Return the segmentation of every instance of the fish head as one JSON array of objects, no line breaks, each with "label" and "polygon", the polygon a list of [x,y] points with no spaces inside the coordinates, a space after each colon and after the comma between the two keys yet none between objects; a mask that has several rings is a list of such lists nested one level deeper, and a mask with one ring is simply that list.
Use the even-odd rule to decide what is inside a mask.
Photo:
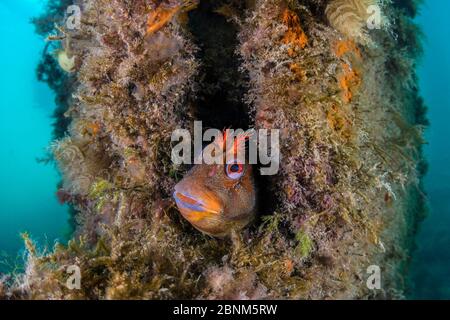
[{"label": "fish head", "polygon": [[234,159],[224,164],[201,164],[195,165],[175,187],[173,196],[180,212],[184,218],[200,231],[213,236],[223,236],[229,234],[232,229],[241,228],[248,224],[252,219],[254,215],[256,203],[256,193],[253,169],[252,165],[246,163],[242,163]]}]

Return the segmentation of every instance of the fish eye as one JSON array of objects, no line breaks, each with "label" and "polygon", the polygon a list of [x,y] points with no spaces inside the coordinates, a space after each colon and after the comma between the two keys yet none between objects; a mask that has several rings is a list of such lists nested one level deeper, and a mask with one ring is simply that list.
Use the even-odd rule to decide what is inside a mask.
[{"label": "fish eye", "polygon": [[238,179],[242,176],[244,172],[244,168],[243,164],[233,163],[231,163],[226,165],[226,170],[225,170],[228,177],[234,180]]}]

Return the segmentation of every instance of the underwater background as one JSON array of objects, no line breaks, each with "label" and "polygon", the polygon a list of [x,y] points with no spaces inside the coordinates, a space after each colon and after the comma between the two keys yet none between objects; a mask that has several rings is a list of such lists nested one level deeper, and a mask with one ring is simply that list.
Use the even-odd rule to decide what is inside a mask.
[{"label": "underwater background", "polygon": [[450,112],[450,26],[449,18],[450,12],[450,1],[432,0],[426,0],[422,6],[420,15],[417,20],[421,27],[424,34],[424,55],[418,69],[419,82],[422,95],[428,108],[428,116],[430,125],[426,133],[426,139],[428,143],[424,150],[429,166],[428,172],[424,181],[429,201],[429,212],[427,218],[422,222],[416,239],[417,247],[411,268],[412,286],[410,298],[423,299],[450,299],[450,156],[450,127],[448,123]]},{"label": "underwater background", "polygon": [[36,68],[41,56],[45,43],[35,32],[30,20],[39,13],[44,2],[39,0],[0,0],[0,25],[1,35],[9,40],[0,44],[0,139],[1,143],[0,154],[0,228],[0,271],[11,271],[22,263],[23,242],[19,233],[27,232],[40,243],[52,247],[55,240],[63,241],[70,229],[68,222],[68,207],[59,204],[56,196],[57,186],[60,179],[55,166],[37,161],[47,156],[47,149],[51,141],[52,125],[54,121],[51,117],[55,107],[53,94],[45,83],[38,82],[36,75]]},{"label": "underwater background", "polygon": [[[43,2],[36,0],[0,0],[0,33],[9,40],[1,42],[0,59],[1,68],[0,81],[0,126],[2,171],[0,177],[0,272],[12,271],[21,260],[20,254],[24,246],[19,234],[26,231],[41,244],[51,245],[57,240],[64,241],[70,230],[68,208],[59,204],[55,195],[60,178],[53,164],[45,164],[36,160],[46,157],[46,148],[50,145],[53,120],[51,116],[55,107],[53,94],[46,85],[37,81],[35,70],[45,44],[42,38],[35,34],[30,19],[39,14]],[[428,116],[431,124],[427,132],[428,146],[424,149],[430,166],[425,182],[429,200],[430,212],[420,228],[417,238],[417,247],[411,268],[411,287],[409,298],[429,299],[427,298],[450,299],[450,189],[449,185],[450,169],[448,165],[450,161],[450,127],[446,124],[450,111],[450,24],[447,19],[450,12],[450,2],[439,0],[427,0],[422,7],[422,14],[417,20],[424,32],[424,55],[418,70],[422,95],[429,109]]]}]

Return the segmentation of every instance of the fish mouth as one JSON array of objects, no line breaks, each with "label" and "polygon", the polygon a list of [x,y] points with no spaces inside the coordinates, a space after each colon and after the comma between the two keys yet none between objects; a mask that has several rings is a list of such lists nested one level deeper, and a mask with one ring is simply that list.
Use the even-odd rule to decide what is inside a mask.
[{"label": "fish mouth", "polygon": [[194,197],[185,193],[182,193],[178,191],[173,192],[173,196],[176,202],[177,206],[181,209],[185,209],[194,212],[202,212],[207,213],[218,214],[220,211],[205,206],[205,204],[198,200]]}]

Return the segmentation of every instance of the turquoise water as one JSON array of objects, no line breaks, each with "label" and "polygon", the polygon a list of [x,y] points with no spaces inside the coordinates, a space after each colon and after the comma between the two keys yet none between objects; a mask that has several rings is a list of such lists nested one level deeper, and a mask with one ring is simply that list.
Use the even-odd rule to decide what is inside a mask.
[{"label": "turquoise water", "polygon": [[422,14],[417,20],[422,27],[425,34],[425,54],[419,69],[420,85],[422,94],[429,109],[428,116],[431,124],[427,134],[428,145],[425,150],[429,163],[429,171],[426,177],[425,184],[429,198],[430,211],[428,216],[422,225],[417,240],[418,249],[414,257],[411,274],[414,286],[412,291],[411,298],[421,298],[450,299],[450,140],[450,23],[449,19],[450,9],[450,1],[436,0],[427,0],[422,9]]},{"label": "turquoise water", "polygon": [[[51,142],[52,122],[51,115],[54,108],[54,96],[45,84],[36,81],[35,70],[45,42],[34,33],[34,28],[29,22],[30,18],[37,15],[40,9],[41,0],[0,0],[0,33],[3,37],[0,46],[0,204],[0,271],[11,270],[11,263],[20,262],[20,251],[24,246],[19,234],[26,231],[41,243],[52,245],[55,239],[62,239],[69,230],[67,207],[59,205],[55,194],[59,177],[54,165],[38,163],[35,158],[45,158],[47,145]],[[5,255],[9,261],[5,264]],[[15,259],[19,253],[19,260]]]},{"label": "turquoise water", "polygon": [[[19,233],[27,231],[42,244],[53,244],[56,239],[63,240],[70,228],[68,222],[68,208],[59,204],[55,195],[59,176],[53,165],[45,165],[35,160],[46,156],[46,148],[51,140],[52,124],[51,114],[54,108],[53,95],[45,84],[37,82],[35,71],[44,43],[34,32],[34,28],[29,22],[30,18],[39,14],[41,0],[0,0],[0,28],[2,39],[0,48],[0,162],[0,261],[4,261],[7,255],[13,262],[23,248]],[[450,1],[436,0],[427,0],[418,19],[425,33],[425,53],[419,69],[421,91],[429,108],[430,128],[427,133],[428,145],[425,150],[430,166],[425,182],[430,202],[430,213],[421,227],[417,240],[418,248],[414,257],[411,270],[412,290],[409,298],[450,298],[450,142],[450,72],[450,24],[447,19],[450,12]],[[11,270],[11,265],[0,262],[0,271]]]}]

